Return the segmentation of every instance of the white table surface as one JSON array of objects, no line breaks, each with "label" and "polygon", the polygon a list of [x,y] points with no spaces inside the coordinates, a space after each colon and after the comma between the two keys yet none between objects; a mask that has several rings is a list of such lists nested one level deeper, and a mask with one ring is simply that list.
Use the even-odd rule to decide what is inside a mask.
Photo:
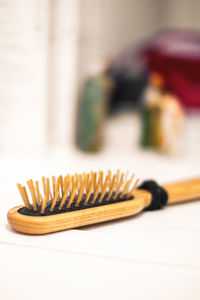
[{"label": "white table surface", "polygon": [[[175,158],[144,151],[134,145],[131,135],[125,130],[127,117],[121,124],[121,136],[116,126],[108,127],[108,133],[103,153],[96,155],[85,155],[72,148],[65,150],[58,150],[32,157],[0,156],[1,200],[0,235],[0,299],[102,299],[200,299],[200,201],[169,207],[159,211],[146,212],[137,216],[115,221],[42,236],[30,236],[17,233],[12,230],[7,223],[6,213],[8,209],[21,203],[16,186],[16,182],[24,183],[29,178],[38,179],[43,175],[47,176],[64,174],[70,172],[97,169],[119,168],[134,171],[142,179],[153,178],[162,183],[180,179],[199,176],[200,165],[199,152],[200,148],[198,143],[199,131],[193,132],[193,136],[187,137],[188,141],[193,141],[193,145],[189,145],[181,157]],[[122,141],[119,145],[119,135]]]}]

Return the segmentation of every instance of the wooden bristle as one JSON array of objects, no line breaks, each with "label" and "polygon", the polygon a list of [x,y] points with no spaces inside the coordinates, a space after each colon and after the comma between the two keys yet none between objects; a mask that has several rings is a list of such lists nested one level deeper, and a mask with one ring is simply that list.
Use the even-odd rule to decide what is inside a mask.
[{"label": "wooden bristle", "polygon": [[111,181],[111,170],[108,170],[107,178],[110,183]]},{"label": "wooden bristle", "polygon": [[102,185],[101,186],[102,188],[103,180],[103,171],[99,171],[98,174],[98,184]]},{"label": "wooden bristle", "polygon": [[55,196],[56,190],[56,177],[54,176],[52,176],[52,180],[53,192],[53,198]]},{"label": "wooden bristle", "polygon": [[139,181],[139,179],[137,179],[131,190],[128,195],[128,196],[132,196],[133,195],[137,185]]},{"label": "wooden bristle", "polygon": [[37,211],[36,200],[36,196],[34,188],[33,181],[31,180],[29,181],[27,181],[28,186],[31,194],[33,205],[33,210],[36,211]]},{"label": "wooden bristle", "polygon": [[116,200],[120,192],[121,188],[124,183],[123,179],[124,177],[124,173],[122,173],[118,184],[116,188],[116,190],[115,194],[113,198],[115,199],[113,200]]},{"label": "wooden bristle", "polygon": [[127,181],[125,184],[125,185],[121,194],[121,198],[122,197],[126,194],[128,194],[128,191],[134,177],[134,174],[132,174],[131,178],[128,180]]},{"label": "wooden bristle", "polygon": [[78,207],[79,207],[80,202],[81,202],[84,191],[85,185],[85,179],[81,177],[80,187],[78,192],[78,196],[75,206]]},{"label": "wooden bristle", "polygon": [[118,169],[116,173],[116,184],[118,184],[120,179],[120,170]]},{"label": "wooden bristle", "polygon": [[26,202],[25,206],[29,209],[31,209],[31,205],[30,205],[28,197],[27,192],[25,187],[23,187],[24,198],[25,204]]},{"label": "wooden bristle", "polygon": [[37,180],[35,183],[36,187],[37,201],[38,204],[40,204],[41,197],[40,196],[39,186],[39,182]]},{"label": "wooden bristle", "polygon": [[44,198],[41,209],[41,214],[44,214],[45,212],[46,207],[48,199],[47,200],[48,194],[47,188],[46,187],[44,194]]},{"label": "wooden bristle", "polygon": [[86,206],[89,200],[93,190],[93,179],[91,179],[88,190],[86,196],[86,200],[85,198],[84,205]]},{"label": "wooden bristle", "polygon": [[95,171],[93,174],[93,181],[94,189],[96,187],[97,181],[97,173]]},{"label": "wooden bristle", "polygon": [[44,175],[42,178],[43,190],[43,191],[45,195],[46,185],[46,181]]},{"label": "wooden bristle", "polygon": [[67,208],[71,208],[70,207],[74,199],[77,187],[77,183],[78,182],[74,183],[71,193],[68,204],[67,203]]},{"label": "wooden bristle", "polygon": [[98,184],[95,189],[94,191],[94,195],[92,200],[91,203],[92,204],[94,204],[100,190],[101,186],[102,185]]},{"label": "wooden bristle", "polygon": [[22,187],[21,184],[18,183],[17,186],[20,193],[23,201],[25,205],[26,208],[31,209],[31,205],[30,205],[29,201],[25,187]]},{"label": "wooden bristle", "polygon": [[68,190],[66,187],[66,189],[63,196],[59,206],[58,209],[61,210],[62,210],[64,204],[68,196]]},{"label": "wooden bristle", "polygon": [[110,184],[110,187],[108,196],[106,200],[109,201],[113,192],[114,188],[116,184],[116,183],[115,179],[116,181],[116,176],[115,174],[112,178],[112,180]]},{"label": "wooden bristle", "polygon": [[100,198],[98,202],[101,203],[102,203],[104,197],[109,186],[109,183],[106,181],[103,186],[102,189],[101,195]]},{"label": "wooden bristle", "polygon": [[59,206],[58,209],[61,210],[67,198],[69,193],[70,181],[70,177],[71,176],[67,175],[64,180],[64,194],[62,198]]},{"label": "wooden bristle", "polygon": [[50,200],[50,185],[49,178],[46,178],[46,188],[47,198],[47,202],[51,201]]},{"label": "wooden bristle", "polygon": [[59,176],[60,182],[61,195],[63,196],[64,190],[64,183],[63,176],[61,175]]},{"label": "wooden bristle", "polygon": [[50,209],[51,212],[53,212],[55,206],[59,198],[59,189],[57,189],[56,192],[55,196],[52,202]]},{"label": "wooden bristle", "polygon": [[74,175],[72,175],[71,178],[70,191],[71,193],[72,191],[74,186],[75,180]]},{"label": "wooden bristle", "polygon": [[52,201],[53,199],[52,193],[51,189],[50,180],[51,179],[47,178],[47,182],[49,193],[48,201]]},{"label": "wooden bristle", "polygon": [[60,193],[59,189],[60,187],[60,176],[57,180],[56,188],[56,192],[50,208],[50,210],[52,213],[56,204],[59,199]]},{"label": "wooden bristle", "polygon": [[86,175],[86,192],[88,192],[90,183],[90,175],[88,172]]},{"label": "wooden bristle", "polygon": [[38,215],[45,215],[79,209],[88,208],[93,206],[104,205],[111,203],[132,199],[138,182],[138,178],[134,184],[133,182],[134,174],[128,179],[128,172],[126,175],[118,170],[113,175],[109,169],[106,174],[102,171],[79,174],[62,176],[57,177],[52,176],[51,184],[49,178],[42,177],[42,186],[43,192],[40,192],[40,188],[38,180],[34,184],[32,179],[28,180],[27,182],[32,202],[31,204],[25,187],[22,187],[21,184],[17,184],[18,189],[23,200],[26,209]]},{"label": "wooden bristle", "polygon": [[66,182],[65,189],[68,187],[69,188],[71,181],[71,176],[69,175],[67,175]]}]

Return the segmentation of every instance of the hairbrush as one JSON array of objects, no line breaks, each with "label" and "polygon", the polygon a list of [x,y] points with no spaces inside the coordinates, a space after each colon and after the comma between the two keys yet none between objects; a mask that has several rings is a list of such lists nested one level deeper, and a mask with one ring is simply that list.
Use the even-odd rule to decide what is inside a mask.
[{"label": "hairbrush", "polygon": [[146,181],[136,188],[139,179],[134,180],[134,174],[129,175],[118,170],[113,175],[109,169],[104,175],[103,171],[71,175],[61,176],[57,177],[53,176],[51,180],[42,176],[42,190],[39,186],[39,182],[31,179],[27,181],[28,189],[20,184],[16,184],[25,205],[15,207],[9,210],[7,215],[8,221],[12,228],[19,232],[30,234],[45,234],[107,221],[134,215],[146,210],[155,210],[164,207],[167,203],[172,204],[194,200],[200,198],[200,178],[177,182],[160,186],[154,181]]}]

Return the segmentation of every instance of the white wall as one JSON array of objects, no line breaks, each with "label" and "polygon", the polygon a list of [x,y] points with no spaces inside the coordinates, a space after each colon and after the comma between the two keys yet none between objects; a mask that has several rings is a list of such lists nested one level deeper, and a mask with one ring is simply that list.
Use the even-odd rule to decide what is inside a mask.
[{"label": "white wall", "polygon": [[0,0],[0,153],[15,152],[19,153],[40,152],[45,148],[47,135],[47,117],[46,113],[47,99],[47,64],[46,55],[48,48],[48,25],[47,21],[48,7],[48,0],[24,0],[20,1],[12,0]]}]

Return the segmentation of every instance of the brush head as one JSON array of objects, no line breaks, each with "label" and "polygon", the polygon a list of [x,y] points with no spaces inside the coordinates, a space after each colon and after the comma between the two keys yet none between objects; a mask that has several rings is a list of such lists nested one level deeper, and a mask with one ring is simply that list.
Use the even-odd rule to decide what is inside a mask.
[{"label": "brush head", "polygon": [[133,194],[137,184],[138,179],[133,184],[134,173],[128,178],[128,174],[120,173],[119,169],[113,175],[109,169],[105,175],[102,171],[71,175],[61,176],[58,177],[52,176],[51,183],[49,178],[42,177],[43,193],[41,192],[38,180],[34,183],[32,179],[27,182],[30,195],[29,197],[25,187],[18,183],[17,185],[25,206],[19,209],[18,212],[23,215],[34,216],[44,216],[59,214],[94,207],[102,206],[133,199]]},{"label": "brush head", "polygon": [[[107,201],[108,197],[108,193],[107,192],[103,198],[102,202],[99,202],[100,196],[101,198],[101,193],[99,193],[95,201],[95,203],[91,203],[94,198],[94,193],[92,193],[90,198],[87,204],[85,205],[84,206],[84,202],[86,198],[86,194],[84,194],[78,207],[75,206],[78,196],[75,196],[74,200],[70,207],[68,208],[67,209],[67,204],[69,200],[69,196],[66,201],[66,205],[63,206],[62,209],[59,209],[60,204],[62,200],[61,197],[58,201],[55,206],[53,211],[50,210],[52,203],[52,201],[48,202],[46,206],[44,215],[46,216],[51,215],[63,213],[70,212],[78,210],[81,210],[93,207],[98,207],[103,205],[107,205],[111,204],[128,200],[131,200],[135,197],[127,195],[121,197],[121,193],[117,198],[118,199],[113,199],[114,197],[114,192],[111,197],[109,201]],[[19,209],[18,212],[24,215],[35,216],[41,216],[41,213],[42,205],[37,205],[37,211],[32,210],[34,209],[29,209],[25,207]]]}]

